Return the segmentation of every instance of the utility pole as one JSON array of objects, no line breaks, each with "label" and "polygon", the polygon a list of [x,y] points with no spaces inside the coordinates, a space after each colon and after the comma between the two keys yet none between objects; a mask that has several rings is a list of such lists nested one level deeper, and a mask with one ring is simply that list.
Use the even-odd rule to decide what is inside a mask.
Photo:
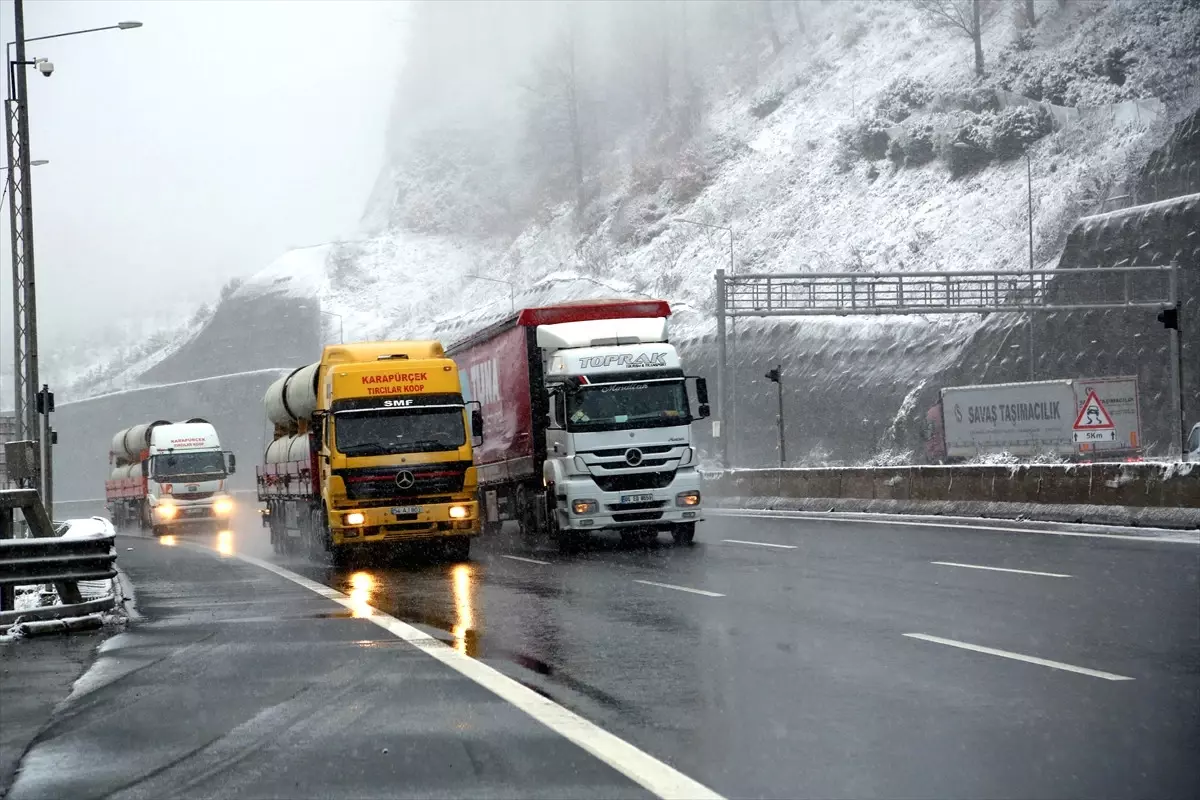
[{"label": "utility pole", "polygon": [[769,371],[765,377],[777,385],[778,403],[778,430],[779,452],[780,468],[786,467],[786,458],[784,424],[783,396],[782,385],[782,369],[781,365],[777,365],[777,367]]},{"label": "utility pole", "polygon": [[[34,247],[26,67],[32,64],[26,56],[22,0],[14,0],[15,57],[6,64],[8,89],[5,112],[10,218],[11,256],[13,275],[14,387],[14,411],[17,440],[37,437],[36,396],[39,388]],[[44,491],[40,475],[31,482]],[[43,443],[44,460],[51,458],[47,446]]]},{"label": "utility pole", "polygon": [[[1031,295],[1030,302],[1033,302],[1036,291],[1033,274],[1034,268],[1034,248],[1033,225],[1032,192],[1031,161],[1027,148],[1024,154],[1027,166],[1027,208],[1028,230],[1028,264],[1030,272],[1030,283]],[[1028,319],[1029,343],[1029,380],[1033,381],[1035,377],[1034,326],[1034,315],[1029,312]]]}]

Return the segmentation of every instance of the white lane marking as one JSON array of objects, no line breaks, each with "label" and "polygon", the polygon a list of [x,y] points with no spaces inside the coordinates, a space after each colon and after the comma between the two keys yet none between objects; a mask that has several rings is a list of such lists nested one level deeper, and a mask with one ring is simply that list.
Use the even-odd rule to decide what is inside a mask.
[{"label": "white lane marking", "polygon": [[675,590],[690,593],[711,597],[724,597],[725,595],[718,593],[697,589],[675,585],[643,580],[634,580],[633,582],[646,585]]},{"label": "white lane marking", "polygon": [[1010,659],[1112,681],[1130,681],[1135,679],[1129,677],[1022,654],[919,633],[905,633],[904,636],[916,639]]},{"label": "white lane marking", "polygon": [[[351,610],[370,612],[367,619],[490,691],[623,774],[658,797],[676,800],[725,800],[722,796],[663,762],[485,664],[459,652],[449,645],[377,609],[364,605],[345,594],[266,561],[238,553],[237,558],[267,570]],[[183,544],[212,552],[212,548],[188,542]]]},{"label": "white lane marking", "polygon": [[501,554],[500,557],[516,561],[540,565],[550,565],[551,562],[549,562],[530,558]]},{"label": "white lane marking", "polygon": [[722,542],[736,544],[748,545],[781,549],[797,549],[797,546],[776,544],[772,543],[752,541],[742,540],[723,539]]},{"label": "white lane marking", "polygon": [[952,562],[934,561],[930,564],[972,569],[1021,574],[1036,576],[1067,578],[1073,577],[1067,574],[1045,572],[977,565]]},{"label": "white lane marking", "polygon": [[870,518],[863,516],[850,516],[846,514],[861,514],[867,512],[848,512],[842,513],[770,511],[766,512],[750,509],[718,509],[708,508],[707,512],[719,516],[793,520],[802,519],[814,519],[824,521],[849,522],[902,526],[964,529],[978,531],[1037,534],[1072,537],[1080,537],[1148,542],[1178,543],[1200,545],[1200,537],[1189,531],[1180,531],[1177,536],[1126,535],[1095,532],[1063,531],[1027,528],[979,525],[968,522],[955,523],[902,520],[891,518]]}]

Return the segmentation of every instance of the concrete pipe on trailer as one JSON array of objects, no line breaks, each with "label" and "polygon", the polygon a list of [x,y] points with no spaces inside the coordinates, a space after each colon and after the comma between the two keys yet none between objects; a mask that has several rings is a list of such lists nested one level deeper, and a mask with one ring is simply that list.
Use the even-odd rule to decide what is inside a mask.
[{"label": "concrete pipe on trailer", "polygon": [[264,403],[269,421],[278,426],[287,426],[297,421],[309,418],[316,409],[317,402],[317,383],[320,364],[317,362],[297,369],[288,375],[277,380],[269,386],[264,396]]}]

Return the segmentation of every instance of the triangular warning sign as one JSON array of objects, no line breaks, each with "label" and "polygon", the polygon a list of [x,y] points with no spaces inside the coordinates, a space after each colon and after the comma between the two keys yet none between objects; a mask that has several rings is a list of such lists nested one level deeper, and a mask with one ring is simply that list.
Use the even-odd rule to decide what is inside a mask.
[{"label": "triangular warning sign", "polygon": [[1094,391],[1089,390],[1085,401],[1081,408],[1073,426],[1074,430],[1103,430],[1116,428],[1114,422]]}]

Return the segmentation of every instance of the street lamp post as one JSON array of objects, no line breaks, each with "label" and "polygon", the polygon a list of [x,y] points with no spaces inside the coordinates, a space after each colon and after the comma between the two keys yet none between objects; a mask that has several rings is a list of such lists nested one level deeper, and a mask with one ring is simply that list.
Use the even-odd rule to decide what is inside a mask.
[{"label": "street lamp post", "polygon": [[[730,468],[729,443],[730,430],[734,427],[729,423],[734,417],[734,404],[728,394],[731,384],[726,375],[728,361],[724,299],[723,294],[717,297],[717,329],[718,363],[717,377],[718,387],[717,396],[718,400],[716,420],[714,420],[714,436],[720,438],[721,463],[724,468]],[[731,227],[712,224],[676,217],[675,221],[704,228],[723,231],[729,234],[729,260],[728,275],[732,277],[735,269],[734,256],[734,233]],[[725,285],[723,280],[718,280],[721,293]],[[732,329],[736,321],[731,320],[729,324]]]},{"label": "street lamp post", "polygon": [[[1027,217],[1028,239],[1028,267],[1030,271],[1030,303],[1034,300],[1036,290],[1035,279],[1033,274],[1034,264],[1032,189],[1031,159],[1027,148],[1022,154],[1026,162],[1027,168]],[[1029,314],[1027,319],[1028,337],[1029,335],[1028,356],[1029,380],[1033,381],[1035,376],[1034,321],[1033,315]],[[954,142],[953,147],[961,151],[968,152],[974,150],[969,144],[962,142]]]},{"label": "street lamp post", "polygon": [[339,321],[339,338],[341,343],[345,344],[344,335],[343,317],[340,315],[335,313],[322,310],[319,310],[319,313],[329,316],[336,317]]},{"label": "street lamp post", "polygon": [[[17,440],[38,437],[37,398],[39,394],[36,291],[32,200],[30,168],[34,165],[29,156],[30,146],[27,75],[25,67],[34,66],[45,76],[53,74],[53,64],[45,59],[27,60],[25,43],[109,30],[125,30],[141,27],[141,23],[129,21],[109,26],[71,31],[26,39],[24,32],[23,0],[13,0],[15,39],[6,45],[6,77],[5,124],[7,163],[6,189],[9,196],[13,292],[14,362],[14,414]],[[51,472],[50,441],[43,441],[40,446],[42,467],[35,482],[44,497],[49,498],[47,481]]]},{"label": "street lamp post", "polygon": [[510,293],[510,313],[515,313],[515,283],[511,281],[484,276],[476,274],[467,277],[474,280],[479,280],[508,285]]}]

